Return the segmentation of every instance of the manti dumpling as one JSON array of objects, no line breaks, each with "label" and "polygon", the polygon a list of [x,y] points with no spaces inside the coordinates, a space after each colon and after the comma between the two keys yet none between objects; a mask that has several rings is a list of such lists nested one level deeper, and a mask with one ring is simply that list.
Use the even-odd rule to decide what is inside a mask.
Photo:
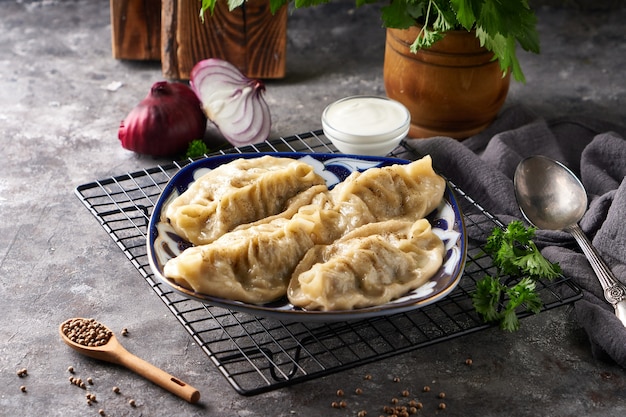
[{"label": "manti dumpling", "polygon": [[164,275],[186,288],[203,294],[255,304],[264,304],[285,296],[289,279],[295,267],[309,249],[320,242],[331,242],[339,237],[336,225],[339,214],[323,201],[327,196],[323,193],[316,198],[316,203],[302,207],[291,218],[276,216],[269,222],[260,223],[233,231],[226,234],[209,244],[188,248],[177,257],[170,260],[164,265]]},{"label": "manti dumpling", "polygon": [[416,220],[424,217],[436,208],[441,202],[445,189],[445,180],[433,171],[431,156],[425,156],[419,160],[403,165],[394,165],[369,169],[363,172],[354,172],[331,191],[331,197],[347,223],[343,226],[346,232],[366,223],[402,218],[410,220]]},{"label": "manti dumpling", "polygon": [[391,220],[369,224],[358,228],[329,245],[317,245],[308,251],[293,273],[288,289],[288,299],[295,306],[310,310],[322,310],[327,311],[348,310],[384,304],[422,285],[437,272],[442,263],[444,254],[444,244],[432,231],[429,222],[423,218],[414,222],[405,220]]},{"label": "manti dumpling", "polygon": [[240,225],[256,221],[279,213],[291,206],[292,214],[299,206],[309,204],[312,197],[318,192],[299,195],[313,186],[326,188],[324,179],[313,171],[313,167],[303,162],[288,158],[275,157],[267,155],[259,158],[238,159],[213,169],[193,182],[186,191],[172,201],[165,210],[165,221],[169,221],[178,235],[195,245],[207,244]]}]

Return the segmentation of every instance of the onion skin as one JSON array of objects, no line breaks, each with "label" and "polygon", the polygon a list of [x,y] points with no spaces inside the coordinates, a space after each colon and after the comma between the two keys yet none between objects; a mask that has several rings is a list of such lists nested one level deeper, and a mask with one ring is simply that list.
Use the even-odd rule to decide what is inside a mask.
[{"label": "onion skin", "polygon": [[259,143],[267,140],[271,129],[271,115],[267,104],[264,98],[265,87],[262,81],[246,77],[235,66],[228,62],[220,59],[212,58],[200,61],[195,65],[190,74],[190,85],[200,99],[206,116],[214,123],[224,137],[234,146],[242,146]]},{"label": "onion skin", "polygon": [[201,102],[192,89],[183,83],[160,81],[153,84],[149,93],[127,116],[120,124],[118,132],[118,137],[124,148],[138,153],[158,157],[172,156],[184,153],[189,143],[196,139],[202,139],[206,131],[207,120],[201,106]]}]

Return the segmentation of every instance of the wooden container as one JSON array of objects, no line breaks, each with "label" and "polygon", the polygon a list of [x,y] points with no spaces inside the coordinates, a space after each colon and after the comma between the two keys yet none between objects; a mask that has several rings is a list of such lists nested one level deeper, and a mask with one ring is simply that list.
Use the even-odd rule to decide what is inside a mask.
[{"label": "wooden container", "polygon": [[250,78],[281,78],[285,76],[287,17],[287,8],[284,7],[274,15],[270,12],[269,0],[249,0],[241,7],[229,12],[227,1],[218,1],[213,14],[206,12],[204,22],[199,18],[199,1],[173,0],[162,0],[161,53],[163,76],[172,79],[188,79],[191,70],[198,61],[208,58],[218,58],[228,61],[237,67]]},{"label": "wooden container", "polygon": [[115,59],[142,60],[161,60],[161,0],[110,0],[110,8],[112,32],[112,54]]},{"label": "wooden container", "polygon": [[493,59],[493,53],[480,46],[475,34],[465,31],[451,31],[446,33],[445,37],[430,48],[420,50],[416,53],[410,52],[410,45],[420,33],[420,28],[415,26],[405,30],[395,29],[387,29],[383,76],[386,92],[389,97],[403,103],[411,112],[411,127],[408,136],[416,138],[420,137],[447,136],[458,139],[463,139],[482,131],[494,120],[505,101],[509,88],[510,72],[503,76],[499,63]]}]

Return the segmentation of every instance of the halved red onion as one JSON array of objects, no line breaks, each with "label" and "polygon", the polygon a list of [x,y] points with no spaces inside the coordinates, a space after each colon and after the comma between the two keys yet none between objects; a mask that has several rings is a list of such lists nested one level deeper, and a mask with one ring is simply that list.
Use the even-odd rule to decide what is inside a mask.
[{"label": "halved red onion", "polygon": [[212,121],[227,140],[234,146],[241,146],[259,143],[268,139],[271,127],[271,117],[269,108],[264,98],[265,85],[261,80],[251,79],[242,74],[235,66],[228,62],[217,58],[210,58],[199,62],[195,65],[190,74],[190,84],[200,99],[206,116]]}]

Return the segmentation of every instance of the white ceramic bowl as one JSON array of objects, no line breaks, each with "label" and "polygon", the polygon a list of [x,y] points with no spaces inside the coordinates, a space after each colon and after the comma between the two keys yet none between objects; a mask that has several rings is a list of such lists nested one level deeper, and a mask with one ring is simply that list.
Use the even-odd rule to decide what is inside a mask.
[{"label": "white ceramic bowl", "polygon": [[336,147],[340,151],[344,153],[378,156],[384,156],[393,150],[408,133],[410,124],[410,114],[404,105],[394,100],[385,97],[371,96],[352,96],[337,101],[327,106],[322,115],[322,127],[325,135]]}]

